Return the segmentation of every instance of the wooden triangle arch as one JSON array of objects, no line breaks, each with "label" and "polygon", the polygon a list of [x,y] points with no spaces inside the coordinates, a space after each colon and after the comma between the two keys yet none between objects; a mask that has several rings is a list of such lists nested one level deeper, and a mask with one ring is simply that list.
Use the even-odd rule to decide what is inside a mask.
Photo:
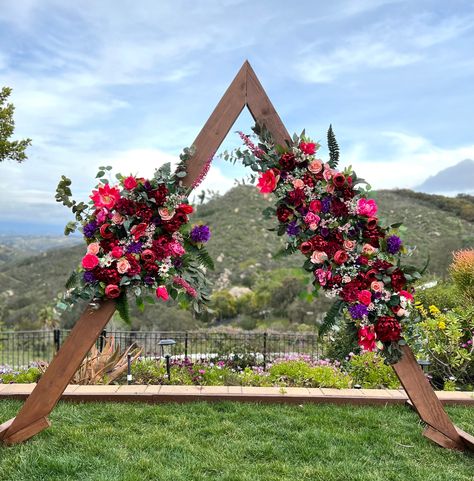
[{"label": "wooden triangle arch", "polygon": [[[104,301],[97,310],[87,309],[77,322],[45,373],[15,418],[11,419],[0,426],[0,439],[6,444],[14,444],[27,440],[50,425],[47,417],[55,406],[83,360],[114,313],[115,305],[113,301]],[[184,181],[190,187],[199,176],[208,159],[215,153],[244,107],[247,106],[255,121],[267,127],[277,143],[283,144],[290,136],[247,60],[243,65],[194,142],[195,153],[188,167],[188,174]],[[393,367],[413,405],[426,426],[423,433],[426,437],[443,447],[461,450],[468,449],[474,450],[474,438],[453,425],[442,405],[423,373],[409,347],[405,345],[403,359]]]}]

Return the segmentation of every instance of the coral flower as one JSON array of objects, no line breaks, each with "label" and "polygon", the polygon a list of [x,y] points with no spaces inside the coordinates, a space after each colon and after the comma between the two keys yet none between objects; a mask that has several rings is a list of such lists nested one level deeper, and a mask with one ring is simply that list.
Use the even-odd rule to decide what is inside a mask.
[{"label": "coral flower", "polygon": [[93,190],[90,197],[94,203],[95,206],[99,208],[105,208],[110,210],[120,198],[120,192],[118,188],[112,187],[108,184],[100,184],[97,190]]},{"label": "coral flower", "polygon": [[156,290],[156,294],[157,298],[162,299],[165,301],[167,301],[169,297],[169,295],[165,286],[161,285],[163,286],[159,286]]},{"label": "coral flower", "polygon": [[278,176],[276,176],[274,171],[271,169],[265,172],[261,173],[258,181],[257,186],[262,194],[271,193],[276,187],[278,180]]}]

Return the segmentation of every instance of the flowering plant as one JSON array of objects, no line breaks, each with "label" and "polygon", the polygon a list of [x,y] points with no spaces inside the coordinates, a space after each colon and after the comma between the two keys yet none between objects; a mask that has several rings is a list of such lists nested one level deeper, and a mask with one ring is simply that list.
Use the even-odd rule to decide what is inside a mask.
[{"label": "flowering plant", "polygon": [[198,313],[201,303],[209,300],[209,286],[203,268],[213,268],[213,263],[204,246],[210,237],[209,227],[205,225],[190,226],[189,217],[194,208],[188,203],[187,192],[179,180],[186,175],[185,167],[188,151],[184,152],[180,166],[175,173],[171,172],[170,164],[166,164],[156,171],[152,179],[147,179],[116,174],[117,183],[112,184],[104,177],[111,167],[101,167],[97,177],[101,181],[91,193],[89,205],[71,200],[70,180],[63,176],[58,186],[56,200],[71,208],[76,217],[76,222],[70,222],[66,227],[66,236],[80,226],[87,245],[87,250],[78,269],[73,272],[66,285],[68,291],[60,307],[64,308],[80,299],[115,299],[118,311],[124,320],[129,321],[127,298],[127,293],[134,294],[139,309],[143,310],[145,301],[153,303],[156,298],[166,301],[170,297],[186,304],[191,303]]},{"label": "flowering plant", "polygon": [[330,159],[326,163],[317,156],[319,144],[310,140],[303,132],[301,136],[295,135],[285,148],[274,144],[268,132],[257,126],[255,130],[261,140],[256,146],[249,137],[241,133],[246,147],[223,155],[226,160],[241,161],[259,175],[251,175],[262,194],[275,195],[275,205],[264,210],[265,217],[276,216],[278,220],[277,235],[286,237],[286,248],[278,254],[285,255],[299,251],[306,257],[304,268],[313,274],[313,283],[316,291],[322,289],[326,295],[337,300],[326,316],[321,331],[328,330],[342,313],[357,325],[358,344],[366,351],[381,350],[388,362],[396,362],[401,354],[399,347],[403,343],[402,328],[408,317],[413,299],[410,284],[421,275],[414,267],[401,264],[401,255],[410,253],[398,235],[399,223],[384,228],[377,217],[378,208],[375,200],[368,198],[369,186],[349,168],[338,171],[339,149],[331,128],[328,133]]}]

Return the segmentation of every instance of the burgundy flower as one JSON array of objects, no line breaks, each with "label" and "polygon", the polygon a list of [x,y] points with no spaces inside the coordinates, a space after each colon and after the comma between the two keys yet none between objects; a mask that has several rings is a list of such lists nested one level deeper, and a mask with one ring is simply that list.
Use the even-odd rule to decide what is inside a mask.
[{"label": "burgundy flower", "polygon": [[313,250],[313,246],[311,242],[309,241],[305,241],[304,243],[303,241],[299,247],[300,251],[305,255],[311,253]]},{"label": "burgundy flower", "polygon": [[341,265],[345,263],[348,259],[348,255],[346,251],[342,250],[338,250],[334,255],[334,260],[337,264]]},{"label": "burgundy flower", "polygon": [[292,218],[293,212],[293,211],[287,207],[281,206],[277,208],[277,212],[276,212],[278,220],[283,223],[288,221],[291,216]]},{"label": "burgundy flower", "polygon": [[285,153],[280,157],[279,164],[283,170],[290,171],[294,169],[296,165],[296,160],[294,154],[290,153]]},{"label": "burgundy flower", "polygon": [[302,205],[306,197],[304,190],[298,188],[288,193],[288,203],[297,207]]},{"label": "burgundy flower", "polygon": [[167,188],[164,184],[160,184],[157,189],[152,191],[148,193],[148,196],[154,198],[158,207],[164,204],[167,199],[167,197],[169,192]]},{"label": "burgundy flower", "polygon": [[182,225],[187,222],[188,222],[188,218],[187,215],[182,212],[176,212],[172,219],[168,221],[163,222],[162,226],[164,230],[170,233],[172,233],[178,231],[181,226]]},{"label": "burgundy flower", "polygon": [[378,320],[375,326],[375,331],[379,340],[383,342],[390,342],[397,341],[401,339],[401,327],[400,322],[393,317],[387,316],[381,316]]},{"label": "burgundy flower", "polygon": [[316,183],[312,175],[308,173],[306,173],[303,177],[302,179],[305,185],[311,188],[313,188],[314,187]]},{"label": "burgundy flower", "polygon": [[406,279],[403,272],[399,269],[397,269],[392,273],[391,278],[391,284],[394,290],[398,292],[399,291],[403,289],[406,285]]},{"label": "burgundy flower", "polygon": [[339,188],[343,187],[346,181],[346,179],[344,175],[342,173],[338,172],[332,178],[333,184],[337,187],[335,188]]},{"label": "burgundy flower", "polygon": [[348,209],[344,202],[337,198],[335,198],[332,202],[330,208],[330,212],[336,217],[343,217],[348,215]]}]

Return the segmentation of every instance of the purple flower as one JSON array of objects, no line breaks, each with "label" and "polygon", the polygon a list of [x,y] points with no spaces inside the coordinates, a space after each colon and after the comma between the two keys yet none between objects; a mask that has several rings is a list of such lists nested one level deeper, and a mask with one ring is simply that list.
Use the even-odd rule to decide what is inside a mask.
[{"label": "purple flower", "polygon": [[132,242],[127,248],[127,253],[137,254],[141,252],[142,248],[142,243],[140,242]]},{"label": "purple flower", "polygon": [[329,212],[331,205],[331,200],[332,200],[331,196],[327,196],[323,198],[321,202],[322,202],[322,212],[325,213]]},{"label": "purple flower", "polygon": [[190,233],[190,239],[195,243],[204,243],[208,242],[211,236],[210,230],[208,226],[206,225],[197,225],[192,228],[192,229]]},{"label": "purple flower", "polygon": [[98,225],[96,221],[92,221],[87,224],[84,225],[83,230],[84,235],[88,238],[92,238],[94,235],[98,227]]},{"label": "purple flower", "polygon": [[330,233],[330,232],[329,228],[325,227],[321,227],[320,230],[320,235],[323,237],[327,237]]},{"label": "purple flower", "polygon": [[93,272],[89,271],[85,271],[83,275],[83,280],[87,283],[92,283],[96,281],[96,278]]},{"label": "purple flower", "polygon": [[401,239],[397,236],[396,235],[392,235],[387,238],[387,250],[391,255],[396,254],[400,250],[402,243]]},{"label": "purple flower", "polygon": [[293,221],[289,223],[287,227],[287,234],[290,236],[294,236],[298,235],[300,231],[300,227],[298,226],[296,221]]},{"label": "purple flower", "polygon": [[144,282],[148,285],[152,285],[154,282],[154,278],[151,276],[145,276],[143,280],[144,280]]},{"label": "purple flower", "polygon": [[361,319],[368,314],[368,310],[366,306],[362,304],[357,304],[350,306],[349,309],[350,314],[353,319]]}]

